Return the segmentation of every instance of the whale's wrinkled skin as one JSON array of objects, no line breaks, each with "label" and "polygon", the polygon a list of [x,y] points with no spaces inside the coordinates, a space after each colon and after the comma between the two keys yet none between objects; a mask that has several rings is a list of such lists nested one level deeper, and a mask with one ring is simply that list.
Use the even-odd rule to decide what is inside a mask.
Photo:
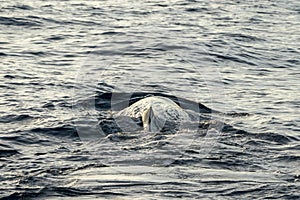
[{"label": "whale's wrinkled skin", "polygon": [[[125,116],[129,117],[133,119],[140,119],[142,123],[143,128],[147,131],[154,132],[158,132],[164,129],[171,129],[175,130],[183,123],[191,120],[189,113],[188,113],[174,102],[166,97],[155,96],[147,97],[143,99],[120,111],[117,115],[118,117]],[[131,124],[130,125],[131,127],[135,127]]]}]

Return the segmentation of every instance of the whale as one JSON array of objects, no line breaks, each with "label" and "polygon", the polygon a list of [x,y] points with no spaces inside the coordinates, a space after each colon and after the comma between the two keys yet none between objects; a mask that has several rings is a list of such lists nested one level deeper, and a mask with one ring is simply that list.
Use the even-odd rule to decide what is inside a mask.
[{"label": "whale", "polygon": [[105,92],[98,92],[95,101],[95,108],[102,112],[97,119],[97,126],[104,135],[108,135],[117,133],[123,135],[130,134],[130,136],[137,134],[152,132],[159,132],[164,134],[175,133],[179,131],[179,133],[186,132],[192,132],[196,131],[201,134],[207,130],[214,128],[218,130],[231,131],[239,131],[223,121],[224,117],[238,117],[249,116],[249,113],[232,112],[228,113],[219,111],[208,107],[201,103],[167,94],[159,93],[140,92],[132,93],[121,92],[117,93]]},{"label": "whale", "polygon": [[136,102],[122,110],[117,113],[116,116],[120,123],[124,117],[130,118],[132,123],[126,120],[127,128],[135,130],[137,129],[137,123],[141,127],[146,131],[153,132],[161,132],[165,130],[177,130],[185,122],[191,121],[191,117],[189,113],[169,98],[160,96],[151,96],[142,99]]}]

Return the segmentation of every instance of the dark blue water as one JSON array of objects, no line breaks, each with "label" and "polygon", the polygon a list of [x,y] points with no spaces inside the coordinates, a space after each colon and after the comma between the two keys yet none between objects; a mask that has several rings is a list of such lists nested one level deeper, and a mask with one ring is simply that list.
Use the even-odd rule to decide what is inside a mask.
[{"label": "dark blue water", "polygon": [[[299,102],[300,86],[300,21],[300,2],[295,0],[283,1],[174,1],[49,1],[5,1],[0,1],[0,160],[0,199],[178,199],[300,199],[300,192],[300,123]],[[150,95],[167,96],[183,107],[188,106],[200,113],[201,119],[196,129],[184,129],[171,134],[126,131],[130,125],[115,123],[114,118],[116,112],[138,100]]]}]

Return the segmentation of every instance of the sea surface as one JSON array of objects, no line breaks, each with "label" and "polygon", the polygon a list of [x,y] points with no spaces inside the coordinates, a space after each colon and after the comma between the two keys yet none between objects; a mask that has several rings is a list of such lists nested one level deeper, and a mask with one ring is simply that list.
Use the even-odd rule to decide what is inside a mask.
[{"label": "sea surface", "polygon": [[[29,0],[0,0],[0,199],[217,199],[300,199],[300,2],[296,0],[251,0],[247,1],[229,0],[173,0],[167,1],[143,0],[88,0]],[[182,106],[189,105],[204,118],[195,129],[186,128],[174,133],[153,133],[145,131],[129,131],[131,124],[114,123],[114,116],[120,110],[145,97],[153,95],[167,96]]]}]

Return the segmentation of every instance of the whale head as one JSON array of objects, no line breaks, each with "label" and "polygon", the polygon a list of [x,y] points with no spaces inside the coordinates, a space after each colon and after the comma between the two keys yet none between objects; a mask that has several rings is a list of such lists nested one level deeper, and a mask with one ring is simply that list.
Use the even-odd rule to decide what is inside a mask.
[{"label": "whale head", "polygon": [[182,121],[186,121],[190,120],[189,114],[174,102],[166,97],[152,96],[154,97],[147,97],[135,103],[121,111],[120,111],[118,115],[128,116],[135,118],[141,118],[144,130],[151,132],[158,132],[162,131],[166,129],[171,130],[175,130],[179,126]]}]

